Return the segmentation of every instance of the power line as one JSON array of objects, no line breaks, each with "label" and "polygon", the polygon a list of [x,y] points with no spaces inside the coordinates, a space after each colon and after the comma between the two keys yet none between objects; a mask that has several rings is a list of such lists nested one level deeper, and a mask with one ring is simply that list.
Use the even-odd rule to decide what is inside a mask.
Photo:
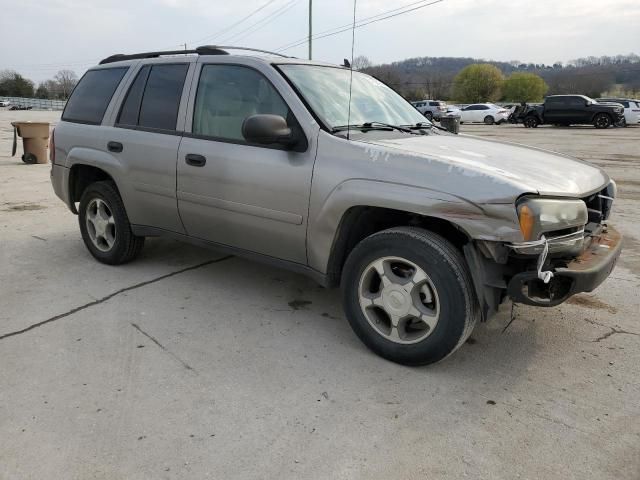
[{"label": "power line", "polygon": [[290,1],[274,11],[270,14],[241,31],[221,41],[224,43],[228,43],[242,39],[256,32],[282,15],[292,8],[300,0],[290,0]]},{"label": "power line", "polygon": [[[426,2],[428,0],[421,0],[390,10],[389,10],[379,14],[368,17],[366,17],[356,21],[356,24],[365,21],[379,17],[388,13],[394,12],[400,10],[422,3]],[[344,28],[350,28],[354,25],[351,23],[343,25],[319,32],[315,34],[316,36],[335,31],[336,30]],[[308,40],[309,36],[308,35],[303,38],[294,41],[286,44],[278,49],[288,48],[291,45],[295,44],[303,40]]]},{"label": "power line", "polygon": [[273,3],[278,0],[270,0],[265,3],[241,19],[231,25],[220,30],[219,31],[188,43],[192,45],[202,43],[200,42],[208,41],[230,31],[232,29],[239,25],[261,11]]},{"label": "power line", "polygon": [[[357,20],[355,28],[359,28],[373,23],[417,10],[432,5],[443,2],[445,0],[436,0],[425,4],[426,0],[422,0],[383,12],[379,14]],[[312,36],[312,40],[324,38],[351,30],[354,24],[351,23],[332,28],[318,33]],[[309,40],[307,36],[278,48],[276,51],[285,51],[305,43]]]}]

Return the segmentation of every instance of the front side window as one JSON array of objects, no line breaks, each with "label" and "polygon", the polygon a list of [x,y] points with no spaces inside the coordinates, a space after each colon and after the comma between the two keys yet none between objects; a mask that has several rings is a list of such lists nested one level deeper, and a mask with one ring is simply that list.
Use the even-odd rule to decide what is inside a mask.
[{"label": "front side window", "polygon": [[120,67],[116,68],[111,68],[91,70],[86,73],[79,82],[69,99],[62,115],[62,120],[97,125],[101,123],[109,103],[115,91],[126,72],[129,67]]},{"label": "front side window", "polygon": [[273,86],[262,74],[251,68],[233,65],[203,65],[199,80],[196,95],[193,119],[192,134],[221,139],[243,141],[242,126],[245,119],[251,115],[260,114],[271,114],[281,116],[291,123],[292,117],[288,107]]},{"label": "front side window", "polygon": [[[366,74],[341,68],[312,65],[282,64],[278,67],[297,89],[317,116],[330,128],[352,124],[358,125],[369,122],[379,122],[397,125],[413,125],[419,123],[425,123],[425,119],[409,102],[383,83]],[[349,116],[349,88],[351,73],[353,74],[353,82],[351,88],[351,103]]]}]

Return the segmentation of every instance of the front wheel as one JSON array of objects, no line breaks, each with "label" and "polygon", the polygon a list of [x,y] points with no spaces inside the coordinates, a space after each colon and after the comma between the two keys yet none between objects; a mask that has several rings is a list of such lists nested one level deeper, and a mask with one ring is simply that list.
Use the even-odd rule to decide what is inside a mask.
[{"label": "front wheel", "polygon": [[539,124],[539,123],[538,119],[534,116],[529,116],[524,119],[523,123],[526,128],[536,128]]},{"label": "front wheel", "polygon": [[458,250],[441,236],[420,228],[401,227],[387,230],[374,234],[360,242],[350,254],[343,269],[342,282],[343,305],[350,324],[356,334],[372,351],[389,360],[406,365],[424,365],[442,360],[462,345],[471,333],[480,315],[475,292],[466,263]]},{"label": "front wheel", "polygon": [[605,129],[610,127],[612,123],[611,118],[606,114],[598,114],[595,118],[593,123],[596,129]]},{"label": "front wheel", "polygon": [[426,111],[424,114],[425,118],[426,118],[430,121],[433,121],[433,115],[431,111]]},{"label": "front wheel", "polygon": [[144,244],[144,237],[134,236],[121,197],[112,182],[101,181],[89,185],[82,194],[79,209],[79,224],[83,240],[88,250],[96,259],[105,264],[116,265],[126,263],[134,259],[140,252]]}]

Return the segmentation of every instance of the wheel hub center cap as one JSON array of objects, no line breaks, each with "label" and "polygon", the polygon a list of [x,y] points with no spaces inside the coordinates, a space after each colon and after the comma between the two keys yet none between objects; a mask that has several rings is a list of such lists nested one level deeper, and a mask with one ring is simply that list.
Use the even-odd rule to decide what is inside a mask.
[{"label": "wheel hub center cap", "polygon": [[382,293],[382,298],[386,310],[395,314],[398,316],[403,316],[407,315],[411,307],[412,302],[409,293],[402,288],[398,286],[391,285],[391,286],[385,288]]},{"label": "wheel hub center cap", "polygon": [[96,233],[100,235],[104,235],[108,222],[101,218],[97,218],[95,222]]}]

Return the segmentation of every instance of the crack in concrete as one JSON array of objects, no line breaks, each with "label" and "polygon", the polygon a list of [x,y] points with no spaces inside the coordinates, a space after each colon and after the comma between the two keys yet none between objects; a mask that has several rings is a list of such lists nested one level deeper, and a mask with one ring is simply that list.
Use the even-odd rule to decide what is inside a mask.
[{"label": "crack in concrete", "polygon": [[597,343],[610,337],[616,334],[625,334],[629,335],[640,336],[640,333],[634,332],[629,331],[603,324],[599,322],[587,318],[583,318],[587,323],[609,329],[610,331],[591,341],[593,343]]},{"label": "crack in concrete", "polygon": [[0,340],[19,335],[64,318],[91,307],[105,302],[122,293],[146,286],[176,275],[226,260],[233,257],[230,255],[217,259],[211,260],[175,271],[150,280],[145,281],[116,291],[106,296],[80,306],[74,308],[66,312],[57,315],[19,330],[0,335]]},{"label": "crack in concrete", "polygon": [[154,337],[145,331],[138,325],[134,323],[130,323],[132,327],[133,327],[159,347],[163,351],[172,357],[186,369],[193,372],[197,375],[197,371],[174,353],[168,349],[162,344]]},{"label": "crack in concrete", "polygon": [[607,327],[611,329],[610,330],[610,331],[602,335],[596,339],[591,342],[594,343],[599,343],[599,342],[608,338],[616,334],[625,334],[629,335],[640,336],[640,333],[632,332],[620,329],[618,329],[611,327]]}]

